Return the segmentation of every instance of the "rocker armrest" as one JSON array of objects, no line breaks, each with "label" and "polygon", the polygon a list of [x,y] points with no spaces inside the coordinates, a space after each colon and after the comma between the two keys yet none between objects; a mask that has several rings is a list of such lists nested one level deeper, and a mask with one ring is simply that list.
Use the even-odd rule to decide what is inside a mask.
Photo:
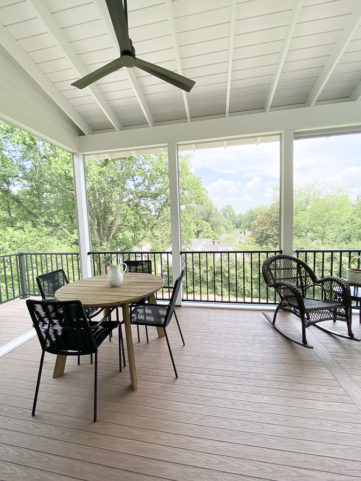
[{"label": "rocker armrest", "polygon": [[284,298],[291,297],[288,295],[284,295],[284,294],[280,292],[284,288],[288,289],[292,294],[292,297],[296,299],[297,302],[301,308],[304,308],[304,304],[303,297],[301,290],[299,289],[293,284],[287,281],[278,281],[274,283],[269,285],[268,287],[273,288],[275,288],[279,295],[280,295],[281,299]]},{"label": "rocker armrest", "polygon": [[[320,279],[317,279],[315,285],[321,285],[325,292],[329,292],[333,300],[336,297],[342,297],[343,301],[348,308],[351,304],[351,294],[350,287],[347,281],[339,277],[333,276],[328,276]],[[324,286],[325,284],[329,284],[328,289],[325,289]]]}]

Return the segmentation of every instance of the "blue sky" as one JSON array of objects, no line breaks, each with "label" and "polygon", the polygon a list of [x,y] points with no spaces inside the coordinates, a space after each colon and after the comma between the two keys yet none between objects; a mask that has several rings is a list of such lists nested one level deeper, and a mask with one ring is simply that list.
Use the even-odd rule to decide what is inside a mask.
[{"label": "blue sky", "polygon": [[204,185],[217,208],[221,208],[228,204],[232,205],[236,212],[244,212],[250,208],[263,204],[270,204],[274,195],[274,188],[279,186],[279,145],[276,141],[267,143],[251,144],[236,146],[220,147],[209,149],[202,149],[186,152],[190,155],[194,174],[201,177]]},{"label": "blue sky", "polygon": [[[221,208],[228,204],[232,205],[236,212],[244,212],[250,208],[262,205],[268,205],[273,201],[275,188],[279,188],[280,152],[279,142],[264,142],[258,143],[187,151],[191,156],[191,162],[194,174],[201,177],[204,185],[217,208]],[[315,182],[322,186],[324,192],[331,190],[336,187],[342,188],[354,199],[361,194],[361,134],[352,134],[299,140],[295,141],[294,152],[295,156],[294,175],[294,185],[296,189]]]}]

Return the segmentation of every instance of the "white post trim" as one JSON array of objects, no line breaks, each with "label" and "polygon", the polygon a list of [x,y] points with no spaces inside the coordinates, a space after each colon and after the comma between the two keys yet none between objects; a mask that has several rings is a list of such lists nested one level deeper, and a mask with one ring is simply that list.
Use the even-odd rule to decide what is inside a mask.
[{"label": "white post trim", "polygon": [[281,180],[280,184],[281,188],[280,197],[280,247],[284,254],[293,255],[293,154],[294,130],[283,130],[281,137]]},{"label": "white post trim", "polygon": [[[167,143],[168,155],[168,168],[169,182],[170,204],[171,232],[172,254],[172,259],[173,279],[176,279],[180,274],[182,269],[181,256],[181,233],[180,210],[179,174],[178,165],[178,158],[177,145],[175,141]],[[177,304],[181,304],[182,294],[181,289],[177,300]]]},{"label": "white post trim", "polygon": [[73,166],[75,191],[78,233],[78,238],[80,257],[81,278],[86,278],[92,276],[91,262],[88,253],[90,250],[90,242],[89,229],[88,214],[86,190],[85,169],[84,156],[75,152],[73,155]]}]

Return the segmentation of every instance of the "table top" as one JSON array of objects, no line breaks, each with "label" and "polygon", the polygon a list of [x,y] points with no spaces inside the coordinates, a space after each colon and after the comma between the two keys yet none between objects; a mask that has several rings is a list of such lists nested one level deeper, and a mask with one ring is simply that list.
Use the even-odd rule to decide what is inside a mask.
[{"label": "table top", "polygon": [[162,278],[151,274],[141,273],[125,273],[123,283],[117,287],[113,287],[109,286],[106,275],[92,277],[64,285],[55,292],[55,298],[60,301],[73,300],[80,300],[85,307],[113,307],[139,301],[139,300],[152,294],[161,288],[163,284]]}]

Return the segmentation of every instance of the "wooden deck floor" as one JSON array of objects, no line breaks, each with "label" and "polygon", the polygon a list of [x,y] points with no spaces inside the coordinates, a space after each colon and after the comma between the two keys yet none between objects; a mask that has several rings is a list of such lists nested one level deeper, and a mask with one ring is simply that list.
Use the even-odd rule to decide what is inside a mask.
[{"label": "wooden deck floor", "polygon": [[[79,366],[71,359],[62,378],[52,379],[54,356],[46,355],[36,418],[30,416],[40,353],[37,337],[32,339],[0,359],[0,481],[34,480],[141,481],[145,480],[210,481],[260,480],[289,481],[355,481],[361,478],[361,343],[331,337],[315,328],[308,329],[309,340],[316,348],[309,350],[292,344],[273,330],[259,311],[184,307],[178,310],[186,342],[184,349],[174,323],[169,333],[180,378],[175,380],[165,341],[152,332],[149,346],[143,341],[134,345],[140,390],[132,392],[129,387],[129,373],[127,368],[120,374],[117,369],[117,342],[104,343],[99,354],[99,422],[92,424],[92,394],[93,368],[85,358]],[[28,330],[30,322],[22,300],[13,304],[17,323]],[[354,323],[356,334],[361,335],[356,314]],[[0,307],[0,312],[12,308],[10,303]],[[291,328],[297,321],[284,320]]]}]

